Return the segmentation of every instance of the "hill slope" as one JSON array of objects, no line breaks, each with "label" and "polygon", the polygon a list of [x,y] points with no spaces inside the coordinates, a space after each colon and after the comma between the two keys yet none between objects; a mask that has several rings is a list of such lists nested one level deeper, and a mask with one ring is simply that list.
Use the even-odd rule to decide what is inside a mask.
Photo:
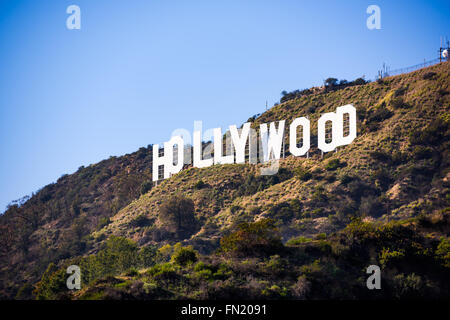
[{"label": "hill slope", "polygon": [[[408,258],[409,246],[421,246],[431,252],[437,265],[432,279],[421,278],[422,283],[428,281],[445,293],[447,289],[435,284],[448,276],[445,251],[448,243],[449,171],[449,107],[450,63],[447,62],[411,73],[385,79],[381,81],[298,97],[280,104],[252,120],[255,128],[263,123],[309,115],[312,126],[312,147],[309,159],[289,156],[281,160],[278,175],[261,177],[260,168],[264,165],[221,165],[202,169],[188,168],[151,189],[147,181],[151,180],[151,146],[119,158],[113,158],[80,170],[39,191],[23,205],[10,207],[0,218],[2,251],[0,283],[4,297],[31,297],[32,286],[44,275],[36,292],[45,298],[54,297],[41,292],[59,292],[48,288],[48,279],[62,275],[61,267],[74,260],[93,268],[84,256],[104,266],[101,258],[125,246],[142,258],[145,247],[155,254],[149,263],[137,262],[121,269],[91,276],[93,287],[82,293],[85,297],[122,283],[125,278],[106,281],[101,290],[95,281],[103,275],[118,275],[130,266],[138,268],[152,266],[150,273],[134,272],[126,278],[127,294],[133,296],[128,285],[149,284],[150,290],[136,289],[134,297],[212,297],[204,293],[216,288],[206,288],[211,281],[232,281],[224,275],[204,279],[195,273],[219,272],[240,274],[235,278],[245,282],[250,273],[233,254],[201,256],[202,263],[212,267],[186,267],[175,262],[163,264],[182,249],[166,246],[156,252],[148,249],[178,242],[184,246],[191,245],[202,254],[209,254],[218,248],[220,239],[238,229],[241,222],[276,221],[285,256],[262,255],[249,262],[261,274],[255,274],[251,297],[293,297],[298,286],[315,287],[314,271],[292,268],[294,274],[276,275],[266,270],[271,264],[302,265],[305,269],[326,268],[315,261],[332,259],[342,272],[349,272],[372,260],[392,255],[393,247],[369,244],[381,237],[386,243],[386,229],[406,236],[417,231],[420,238],[397,250]],[[356,107],[358,114],[358,134],[354,143],[322,156],[314,144],[317,133],[316,123],[320,115],[350,102]],[[173,198],[192,200],[194,222],[183,225],[170,223],[167,218]],[[196,277],[194,296],[181,293],[190,285],[169,291],[164,281],[155,278],[167,272],[174,277]],[[339,243],[350,250],[357,244],[373,251],[368,258],[352,265],[345,256],[337,253]],[[359,228],[366,230],[365,243],[343,241],[342,237],[353,237]],[[337,293],[315,291],[310,288],[306,297],[338,297]],[[307,250],[315,252],[308,258],[299,258]],[[359,289],[350,293],[346,297],[358,298]],[[328,279],[328,285],[337,279],[337,274]],[[243,288],[233,283],[231,291]],[[393,220],[401,222],[401,226],[391,224]],[[400,244],[402,238],[398,237],[394,244]],[[127,244],[123,237],[135,241]],[[218,297],[227,297],[222,291]],[[161,271],[153,268],[168,268]]]}]

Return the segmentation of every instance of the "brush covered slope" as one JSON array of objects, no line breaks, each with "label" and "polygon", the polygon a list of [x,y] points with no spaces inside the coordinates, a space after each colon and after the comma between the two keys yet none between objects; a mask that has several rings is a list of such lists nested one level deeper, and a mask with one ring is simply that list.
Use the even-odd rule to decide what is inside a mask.
[{"label": "brush covered slope", "polygon": [[[1,233],[0,290],[4,298],[73,299],[214,299],[231,298],[254,299],[309,299],[450,298],[449,185],[450,63],[446,62],[407,74],[386,78],[380,81],[298,95],[249,120],[256,129],[263,123],[309,115],[311,120],[312,146],[309,158],[288,156],[281,160],[277,175],[265,176],[260,174],[263,164],[216,165],[208,168],[188,168],[151,188],[151,145],[133,154],[107,160],[80,170],[39,191],[23,204],[11,206],[0,218]],[[322,156],[316,145],[317,121],[320,115],[350,103],[356,107],[358,115],[358,135],[352,144]],[[66,267],[73,264],[80,266],[82,273],[82,290],[73,292],[66,288]],[[366,268],[374,263],[382,269],[382,290],[368,290]]]}]

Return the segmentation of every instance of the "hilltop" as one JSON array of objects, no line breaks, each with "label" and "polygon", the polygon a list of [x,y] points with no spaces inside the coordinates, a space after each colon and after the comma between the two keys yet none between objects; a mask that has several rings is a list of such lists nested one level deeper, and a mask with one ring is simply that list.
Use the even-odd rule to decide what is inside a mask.
[{"label": "hilltop", "polygon": [[[1,233],[0,292],[4,297],[38,298],[226,298],[238,293],[244,298],[370,298],[364,290],[364,267],[372,263],[378,264],[390,275],[386,278],[388,290],[373,297],[400,298],[429,294],[438,297],[449,297],[450,245],[448,239],[449,201],[449,152],[450,62],[374,82],[344,86],[336,90],[323,90],[294,95],[259,116],[250,119],[254,128],[263,123],[308,115],[311,120],[312,144],[309,158],[288,156],[280,161],[280,169],[275,176],[260,176],[260,169],[265,165],[238,164],[186,169],[153,187],[151,181],[152,145],[121,157],[114,157],[60,178],[56,183],[43,188],[22,205],[11,206],[0,218]],[[354,143],[322,156],[316,145],[317,121],[320,115],[350,103],[354,105],[358,114],[358,134]],[[69,263],[84,266],[86,277],[84,290],[73,295],[64,290],[64,269]],[[182,212],[182,216],[176,224],[170,215]]]}]

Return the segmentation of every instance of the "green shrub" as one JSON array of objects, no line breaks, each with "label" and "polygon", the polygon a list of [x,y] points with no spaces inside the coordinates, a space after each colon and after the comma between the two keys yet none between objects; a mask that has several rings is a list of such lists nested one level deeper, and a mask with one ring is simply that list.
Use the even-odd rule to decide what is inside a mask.
[{"label": "green shrub", "polygon": [[141,185],[140,190],[141,195],[143,195],[147,193],[151,190],[153,186],[153,182],[149,180],[145,180]]},{"label": "green shrub", "polygon": [[393,98],[390,102],[391,106],[396,109],[403,108],[409,108],[410,106],[406,103],[404,101],[401,97],[396,97],[398,98]]},{"label": "green shrub", "polygon": [[295,176],[299,179],[303,181],[307,181],[311,179],[312,178],[312,174],[308,171],[304,169],[301,167],[297,167],[294,171]]},{"label": "green shrub", "polygon": [[385,152],[376,150],[377,151],[374,151],[370,152],[370,156],[375,160],[387,163],[391,160],[391,158],[389,154]]},{"label": "green shrub", "polygon": [[279,251],[283,246],[281,241],[281,237],[278,230],[275,225],[275,221],[271,219],[263,219],[253,223],[243,223],[238,226],[238,230],[224,237],[220,241],[220,248],[223,253],[230,253],[235,255],[246,256],[275,253]]},{"label": "green shrub", "polygon": [[361,198],[361,201],[359,209],[361,215],[366,216],[378,217],[382,215],[383,211],[382,205],[381,204],[378,198],[374,196],[367,196],[369,197],[365,197]]},{"label": "green shrub", "polygon": [[374,123],[381,122],[391,117],[392,117],[393,113],[388,109],[387,109],[385,105],[381,105],[371,114],[369,116],[367,120],[368,120],[368,123]]},{"label": "green shrub", "polygon": [[293,246],[299,245],[305,243],[312,241],[312,240],[303,236],[298,236],[300,237],[294,237],[290,239],[286,242],[286,245]]},{"label": "green shrub", "polygon": [[433,151],[430,147],[420,146],[416,146],[413,150],[412,154],[414,159],[417,160],[426,159],[431,157],[433,153]]},{"label": "green shrub", "polygon": [[444,267],[449,268],[450,268],[450,241],[447,239],[443,237],[442,236],[439,244],[435,253],[436,255],[437,260],[441,262]]},{"label": "green shrub", "polygon": [[232,214],[235,214],[243,209],[243,208],[237,205],[234,205],[230,207],[230,210]]},{"label": "green shrub", "polygon": [[143,267],[149,267],[155,264],[155,261],[157,253],[157,248],[152,245],[148,245],[140,249],[139,254],[140,265]]},{"label": "green shrub", "polygon": [[340,180],[341,183],[345,185],[352,181],[354,178],[351,176],[347,174],[345,174],[341,176],[339,180]]},{"label": "green shrub", "polygon": [[269,217],[274,219],[277,220],[282,220],[280,221],[286,222],[290,220],[296,215],[300,215],[302,210],[302,206],[301,202],[297,199],[293,199],[293,200],[278,203],[269,208],[268,213]]},{"label": "green shrub", "polygon": [[192,264],[196,262],[198,258],[197,257],[197,251],[194,250],[192,246],[187,246],[189,247],[182,247],[178,249],[177,248],[171,258],[171,262],[181,266],[184,266]]},{"label": "green shrub", "polygon": [[207,184],[202,180],[198,180],[194,185],[194,189],[198,190],[203,188],[207,186]]},{"label": "green shrub", "polygon": [[63,294],[68,291],[66,281],[67,276],[64,268],[58,268],[54,263],[50,263],[47,269],[42,276],[41,280],[37,283],[33,292],[34,296],[39,300],[54,300],[59,298]]},{"label": "green shrub", "polygon": [[156,279],[168,279],[175,278],[177,274],[177,270],[178,270],[176,266],[170,263],[164,263],[162,264],[158,264],[150,268],[147,272],[147,274]]},{"label": "green shrub", "polygon": [[435,78],[436,74],[435,72],[428,72],[424,74],[422,78],[425,80],[431,80]]},{"label": "green shrub", "polygon": [[379,168],[373,172],[371,176],[376,182],[376,183],[383,191],[387,189],[392,181],[390,173],[384,168]]},{"label": "green shrub", "polygon": [[437,145],[444,141],[445,141],[447,132],[449,128],[449,123],[440,118],[438,118],[428,125],[425,129],[412,131],[410,134],[410,143],[413,145],[421,145],[425,146],[430,145]]},{"label": "green shrub", "polygon": [[336,158],[329,161],[328,162],[325,167],[325,169],[329,171],[333,171],[337,169],[342,165],[339,159]]},{"label": "green shrub", "polygon": [[139,273],[137,269],[133,267],[131,268],[126,272],[126,276],[131,277],[135,277],[139,275]]},{"label": "green shrub", "polygon": [[238,188],[238,196],[252,195],[269,187],[289,179],[293,176],[292,172],[286,168],[279,168],[278,173],[274,175],[261,175],[257,176],[251,175],[247,175]]},{"label": "green shrub", "polygon": [[318,234],[314,237],[318,240],[325,240],[327,237],[326,233],[320,233]]},{"label": "green shrub", "polygon": [[143,214],[141,214],[134,219],[130,221],[129,225],[132,227],[144,227],[152,224],[153,221]]},{"label": "green shrub", "polygon": [[99,230],[103,228],[109,224],[111,223],[111,221],[109,217],[101,217],[99,221],[97,226],[97,230]]},{"label": "green shrub", "polygon": [[426,296],[426,285],[420,276],[413,273],[408,275],[402,274],[396,275],[393,280],[394,286],[394,294],[397,299],[415,299],[422,298]]},{"label": "green shrub", "polygon": [[383,248],[379,256],[379,260],[382,266],[385,267],[389,266],[394,263],[401,260],[405,257],[405,253],[402,251],[392,250],[388,248]]}]

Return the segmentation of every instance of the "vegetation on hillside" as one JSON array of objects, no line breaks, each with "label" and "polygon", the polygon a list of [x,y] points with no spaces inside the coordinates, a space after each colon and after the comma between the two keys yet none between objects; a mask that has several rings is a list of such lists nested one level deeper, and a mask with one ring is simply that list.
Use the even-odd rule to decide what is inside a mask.
[{"label": "vegetation on hillside", "polygon": [[[262,123],[309,115],[312,127],[312,146],[308,157],[291,157],[287,151],[276,176],[261,176],[262,165],[239,164],[214,166],[201,169],[190,167],[153,187],[151,183],[151,146],[118,158],[114,157],[60,178],[56,183],[45,187],[24,202],[12,205],[0,218],[0,296],[6,298],[71,299],[164,299],[193,298],[298,299],[449,298],[449,206],[450,66],[448,62],[414,72],[369,83],[341,83],[328,78],[327,89],[291,96],[261,115],[250,119],[255,129]],[[358,113],[358,135],[353,143],[323,156],[317,148],[317,121],[320,115],[352,102]],[[73,263],[82,267],[82,291],[70,292],[65,288],[65,268]],[[382,268],[382,290],[369,291],[365,286],[366,269],[372,263]]]}]

